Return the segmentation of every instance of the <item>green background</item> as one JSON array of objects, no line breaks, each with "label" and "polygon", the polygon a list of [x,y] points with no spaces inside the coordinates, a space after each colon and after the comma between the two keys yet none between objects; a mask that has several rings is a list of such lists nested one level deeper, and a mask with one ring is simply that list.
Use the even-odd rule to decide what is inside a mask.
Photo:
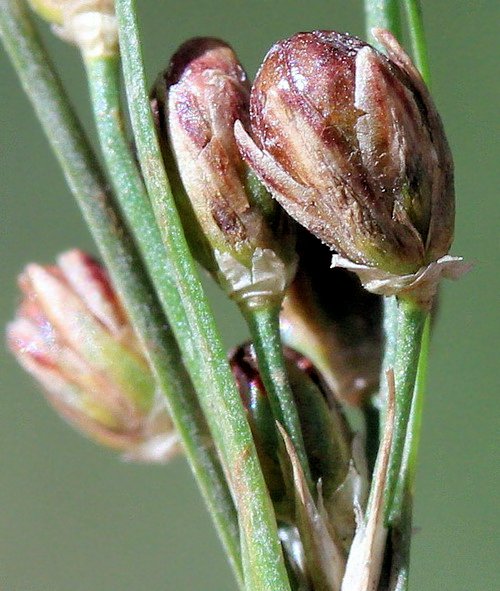
[{"label": "green background", "polygon": [[[494,267],[498,254],[498,147],[493,140],[498,129],[498,0],[460,2],[439,0],[424,2],[435,95],[455,154],[458,205],[456,238],[453,251],[476,263],[474,270],[458,283],[443,286],[440,318],[434,335],[417,492],[412,571],[413,591],[479,591],[498,588],[498,406],[498,268]],[[114,455],[76,435],[46,406],[36,387],[3,349],[0,412],[0,588],[5,591],[231,590],[234,586],[223,555],[186,464],[180,458],[164,468],[121,464]],[[28,261],[51,262],[59,251],[76,246],[94,251],[94,247],[33,114],[4,55],[0,53],[1,123],[0,147],[2,214],[1,323],[11,318],[17,298],[14,276]],[[252,75],[272,42],[300,30],[328,27],[363,35],[362,2],[218,1],[202,3],[196,1],[162,2],[147,0],[139,3],[147,68],[151,79],[186,37],[204,34],[220,36],[234,45]],[[84,120],[91,126],[85,85],[76,51],[45,35]],[[209,286],[228,346],[242,339],[246,333],[236,312]]]}]

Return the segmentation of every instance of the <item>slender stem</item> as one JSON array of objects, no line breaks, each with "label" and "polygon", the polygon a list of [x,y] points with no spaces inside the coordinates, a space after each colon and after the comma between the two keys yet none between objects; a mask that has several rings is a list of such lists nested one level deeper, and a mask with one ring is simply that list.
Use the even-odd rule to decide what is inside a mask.
[{"label": "slender stem", "polygon": [[394,521],[397,514],[401,516],[400,521],[393,530],[393,541],[394,555],[392,567],[393,584],[389,587],[395,591],[404,591],[408,588],[409,574],[409,553],[411,541],[412,517],[412,511],[414,491],[414,485],[421,428],[424,401],[426,389],[429,345],[430,341],[430,314],[426,320],[422,337],[422,342],[418,366],[415,389],[407,432],[400,475],[396,488],[393,505]]},{"label": "slender stem", "polygon": [[412,493],[413,490],[420,437],[423,407],[426,386],[426,382],[428,359],[428,351],[430,336],[430,318],[428,315],[425,325],[422,337],[422,345],[419,358],[415,389],[408,422],[407,431],[401,464],[400,475],[395,490],[391,517],[395,518],[399,510],[403,503],[403,498],[407,489]]},{"label": "slender stem", "polygon": [[259,463],[251,432],[221,342],[212,313],[206,300],[194,263],[184,236],[165,172],[147,95],[134,0],[117,0],[116,7],[119,25],[123,67],[132,126],[137,144],[139,160],[167,253],[169,270],[178,291],[178,299],[171,304],[184,308],[190,331],[188,342],[183,333],[185,327],[173,325],[180,335],[179,344],[188,358],[195,361],[198,369],[193,375],[200,400],[210,426],[214,440],[230,477],[234,499],[237,506],[243,547],[248,558],[245,571],[247,588],[257,591],[290,591],[289,584],[278,538],[274,512]]},{"label": "slender stem", "polygon": [[264,384],[275,420],[279,421],[288,433],[297,453],[311,492],[314,490],[304,443],[300,421],[294,397],[289,383],[280,334],[279,325],[280,304],[271,304],[255,309],[241,308],[249,327],[258,362],[259,371]]},{"label": "slender stem", "polygon": [[394,499],[396,488],[400,479],[406,439],[417,375],[423,331],[427,313],[411,301],[404,299],[398,299],[398,334],[394,367],[396,388],[394,432],[390,456],[385,501],[387,522],[392,524],[398,519],[398,508],[394,504]]},{"label": "slender stem", "polygon": [[408,448],[408,475],[410,490],[413,490],[416,472],[418,454],[418,450],[420,439],[424,400],[427,387],[428,362],[431,328],[431,317],[429,313],[427,317],[422,338],[422,342],[416,381],[415,397],[413,401],[408,432],[410,436],[410,440],[413,444]]},{"label": "slender stem", "polygon": [[[132,156],[124,130],[120,103],[119,62],[118,56],[91,59],[85,62],[96,123],[104,157],[115,191],[126,217],[136,236],[152,277],[161,282],[162,288],[158,293],[163,294],[166,286],[171,284],[165,270],[162,242],[152,211],[148,203],[148,197],[140,175]],[[192,464],[207,504],[236,576],[241,584],[241,573],[237,520],[231,497],[214,450],[208,450],[213,465],[208,466],[210,474],[205,473],[204,466],[196,462]],[[174,395],[174,400],[171,404],[180,402],[187,393],[179,389]],[[162,302],[167,300],[163,295]]]},{"label": "slender stem", "polygon": [[381,48],[371,33],[372,28],[383,28],[389,30],[396,38],[400,39],[402,35],[400,17],[400,0],[365,0],[364,4],[365,10],[365,14],[366,32],[368,41],[379,49]]},{"label": "slender stem", "polygon": [[[412,533],[412,514],[416,469],[427,375],[428,355],[430,339],[430,315],[428,315],[424,327],[415,388],[405,442],[400,475],[395,490],[393,503],[389,519],[394,525],[392,533],[394,551],[390,587],[396,591],[407,591],[409,584],[410,550]],[[419,0],[405,0],[405,6],[415,62],[425,82],[430,85],[430,70],[421,7]]]},{"label": "slender stem", "polygon": [[213,449],[207,445],[208,433],[198,407],[175,342],[167,325],[147,276],[144,272],[142,262],[121,218],[121,214],[106,188],[106,182],[79,122],[22,3],[15,0],[0,0],[0,30],[5,47],[62,168],[66,179],[76,199],[130,317],[133,325],[145,348],[159,384],[168,397],[170,412],[183,443],[186,454],[206,500],[232,548],[232,555],[238,557],[238,532],[235,511],[218,459]]},{"label": "slender stem", "polygon": [[415,63],[427,85],[430,85],[431,80],[429,60],[423,22],[421,5],[419,0],[404,0],[409,27],[411,41]]}]

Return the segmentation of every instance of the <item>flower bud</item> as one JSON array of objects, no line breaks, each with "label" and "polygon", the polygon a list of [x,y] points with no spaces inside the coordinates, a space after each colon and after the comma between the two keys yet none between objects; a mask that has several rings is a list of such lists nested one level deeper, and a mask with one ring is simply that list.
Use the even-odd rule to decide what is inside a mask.
[{"label": "flower bud", "polygon": [[35,264],[29,264],[19,278],[19,284],[24,296],[15,319],[7,328],[8,345],[20,363],[44,388],[47,400],[64,419],[95,441],[123,452],[125,458],[150,462],[164,462],[179,449],[179,441],[167,412],[164,397],[156,389],[154,379],[132,328],[104,269],[87,255],[77,249],[59,256],[57,266],[45,267]]},{"label": "flower bud", "polygon": [[253,87],[251,96],[252,140],[241,125],[236,125],[236,135],[244,158],[288,213],[338,253],[334,263],[358,271],[366,287],[378,293],[391,294],[412,288],[417,280],[422,291],[433,291],[439,275],[453,275],[461,265],[456,259],[445,258],[452,241],[454,221],[454,196],[452,159],[441,121],[426,86],[408,56],[387,31],[375,30],[378,40],[387,49],[388,57],[354,36],[328,31],[301,33],[274,45],[264,60]]},{"label": "flower bud", "polygon": [[[347,423],[339,408],[335,405],[329,405],[319,376],[314,367],[308,359],[289,348],[285,348],[285,357],[288,375],[299,415],[306,450],[314,483],[321,480],[325,496],[330,497],[344,481],[348,472],[351,455],[351,434]],[[230,363],[250,425],[265,478],[273,501],[279,515],[283,518],[294,509],[293,491],[287,489],[287,481],[282,472],[283,458],[279,456],[281,437],[278,432],[267,395],[260,376],[255,352],[251,344],[245,344],[233,351],[230,357]]]},{"label": "flower bud", "polygon": [[326,381],[330,390],[339,401],[356,406],[362,405],[378,389],[383,344],[381,298],[364,290],[357,277],[344,269],[337,268],[329,269],[331,254],[330,250],[305,229],[300,229],[297,238],[297,249],[299,260],[297,273],[285,297],[280,318],[282,337],[285,343],[310,358]]},{"label": "flower bud", "polygon": [[67,42],[77,45],[86,59],[116,56],[118,52],[118,30],[114,8],[114,0],[29,0],[31,6],[42,18],[51,23],[54,33]]},{"label": "flower bud", "polygon": [[[159,76],[153,95],[153,106],[161,136],[168,133],[168,142],[163,138],[164,149],[171,149],[177,170],[172,170],[171,155],[166,156],[185,229],[193,251],[234,297],[239,301],[271,297],[281,297],[293,271],[293,248],[281,242],[284,237],[283,216],[277,215],[276,205],[242,160],[235,141],[233,127],[237,119],[248,125],[250,87],[245,73],[231,48],[224,42],[211,38],[195,38],[183,44],[172,59],[168,72]],[[201,231],[205,247],[199,248]]]}]

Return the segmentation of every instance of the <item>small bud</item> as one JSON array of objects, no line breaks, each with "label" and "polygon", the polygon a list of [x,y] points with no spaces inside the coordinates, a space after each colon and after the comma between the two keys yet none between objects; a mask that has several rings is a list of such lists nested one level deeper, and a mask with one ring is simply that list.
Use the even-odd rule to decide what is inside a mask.
[{"label": "small bud", "polygon": [[461,261],[446,256],[452,242],[454,221],[454,196],[452,159],[441,121],[426,86],[408,56],[387,31],[376,30],[375,35],[388,51],[387,57],[354,36],[328,31],[300,33],[275,45],[267,55],[254,83],[251,96],[252,140],[241,125],[236,124],[236,136],[244,158],[288,213],[339,254],[334,260],[336,265],[358,271],[366,287],[377,293],[392,294],[419,287],[425,300],[434,290],[440,275],[456,275],[461,269]]},{"label": "small bud", "polygon": [[[351,432],[345,419],[337,405],[329,405],[319,376],[314,367],[308,359],[289,348],[285,348],[285,358],[292,392],[296,403],[313,480],[317,482],[321,480],[325,496],[331,497],[344,482],[348,473],[351,457]],[[283,519],[294,506],[293,493],[289,488],[282,472],[282,464],[283,458],[279,456],[281,436],[279,435],[266,392],[260,377],[255,351],[250,343],[237,348],[230,356],[230,364],[245,408],[265,477],[271,496],[279,514]]]},{"label": "small bud", "polygon": [[46,267],[31,263],[20,276],[19,283],[24,296],[14,321],[7,326],[8,345],[20,363],[44,388],[47,400],[63,418],[86,435],[100,443],[123,452],[125,458],[149,462],[164,462],[179,449],[179,440],[167,411],[164,399],[155,387],[155,382],[132,328],[104,269],[82,251],[74,250],[60,255],[57,266]]},{"label": "small bud", "polygon": [[[153,106],[164,148],[169,144],[178,170],[173,172],[175,193],[185,191],[185,195],[177,196],[184,226],[194,252],[238,302],[249,301],[251,305],[266,297],[281,297],[293,273],[293,250],[284,235],[283,216],[277,215],[276,205],[242,160],[235,141],[233,128],[236,119],[248,124],[249,95],[250,88],[246,75],[230,46],[219,40],[211,38],[195,38],[183,44],[172,59],[168,73],[160,75],[153,94]],[[166,154],[167,168],[173,169],[170,156]],[[200,231],[203,235],[204,248],[199,249]],[[176,172],[182,182],[175,181]],[[168,133],[168,142],[161,136]]]},{"label": "small bud", "polygon": [[285,343],[310,358],[326,381],[331,391],[339,401],[356,406],[362,405],[378,389],[383,344],[381,298],[363,289],[358,278],[348,271],[339,268],[329,269],[330,250],[305,229],[299,229],[297,239],[297,249],[299,260],[297,273],[285,297],[280,318],[282,336]]},{"label": "small bud", "polygon": [[52,24],[54,33],[62,39],[79,47],[85,59],[89,59],[114,56],[118,53],[118,30],[114,8],[114,0],[29,0],[32,7],[43,18]]}]

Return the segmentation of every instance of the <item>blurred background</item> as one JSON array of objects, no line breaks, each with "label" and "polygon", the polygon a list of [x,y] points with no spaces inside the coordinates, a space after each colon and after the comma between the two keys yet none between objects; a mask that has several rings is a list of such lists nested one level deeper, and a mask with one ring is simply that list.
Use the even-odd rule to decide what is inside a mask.
[{"label": "blurred background", "polygon": [[[440,317],[434,335],[418,478],[411,581],[411,591],[484,591],[498,587],[498,475],[498,352],[500,275],[494,265],[498,256],[498,161],[500,154],[494,135],[498,128],[498,29],[500,6],[497,0],[423,2],[432,69],[433,89],[455,155],[457,194],[457,228],[453,252],[475,262],[475,269],[458,283],[443,285]],[[228,591],[236,588],[189,470],[182,458],[163,468],[122,464],[115,456],[73,433],[46,405],[30,378],[23,373],[3,347],[1,358],[0,445],[0,588],[4,591],[92,591],[196,589]],[[15,276],[28,261],[51,263],[58,252],[75,246],[96,251],[31,109],[4,54],[0,52],[1,96],[0,174],[2,250],[0,308],[2,325],[12,317],[17,298]],[[184,0],[180,2],[140,2],[140,16],[146,63],[151,82],[181,42],[194,35],[222,36],[234,46],[252,76],[273,41],[301,30],[334,28],[363,36],[362,2],[255,0],[249,2]],[[93,134],[85,84],[77,51],[51,37],[41,26],[72,98]],[[246,332],[234,308],[209,284],[209,289],[228,347],[245,338]]]}]

